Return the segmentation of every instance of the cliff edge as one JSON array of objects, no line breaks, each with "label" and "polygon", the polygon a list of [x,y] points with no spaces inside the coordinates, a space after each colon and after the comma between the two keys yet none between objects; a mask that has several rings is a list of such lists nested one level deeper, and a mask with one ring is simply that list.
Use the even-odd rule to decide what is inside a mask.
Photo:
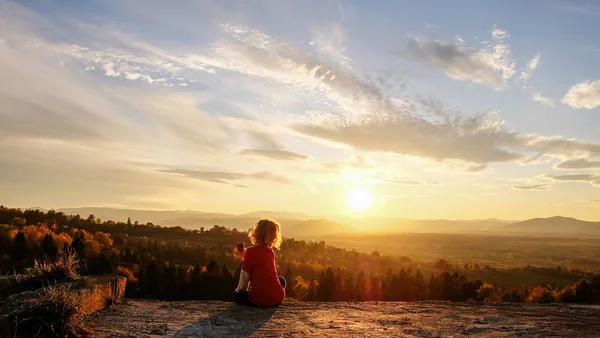
[{"label": "cliff edge", "polygon": [[190,301],[172,302],[141,300],[127,300],[124,304],[99,311],[87,320],[96,337],[284,337],[326,336],[331,337],[448,337],[470,335],[474,336],[505,337],[525,336],[530,337],[597,337],[600,333],[600,306],[554,304],[547,305],[431,302],[403,303],[398,302],[340,303],[285,303],[278,308],[268,309],[256,309],[237,306],[231,303]]}]

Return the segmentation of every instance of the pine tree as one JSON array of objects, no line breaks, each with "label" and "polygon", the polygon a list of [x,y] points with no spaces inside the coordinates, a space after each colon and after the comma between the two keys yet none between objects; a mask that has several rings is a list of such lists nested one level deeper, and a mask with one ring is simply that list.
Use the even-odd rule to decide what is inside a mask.
[{"label": "pine tree", "polygon": [[352,275],[352,274],[349,273],[344,281],[344,296],[343,300],[348,301],[354,301],[357,299],[356,296],[356,289]]},{"label": "pine tree", "polygon": [[355,292],[358,301],[365,301],[369,300],[369,291],[367,279],[365,274],[363,270],[361,270],[357,276],[356,285],[355,284],[356,292]]},{"label": "pine tree", "polygon": [[27,242],[25,236],[23,232],[19,231],[15,237],[14,238],[12,244],[12,255],[11,257],[13,261],[21,261],[25,259],[27,257],[28,253],[28,247]]},{"label": "pine tree", "polygon": [[289,297],[295,298],[296,296],[295,289],[294,291],[295,285],[295,281],[293,273],[290,267],[288,266],[284,275],[284,277],[287,283],[286,288],[286,296]]},{"label": "pine tree", "polygon": [[54,243],[54,241],[52,235],[48,234],[46,235],[45,235],[40,245],[44,256],[51,260],[55,260],[58,253],[58,248]]}]

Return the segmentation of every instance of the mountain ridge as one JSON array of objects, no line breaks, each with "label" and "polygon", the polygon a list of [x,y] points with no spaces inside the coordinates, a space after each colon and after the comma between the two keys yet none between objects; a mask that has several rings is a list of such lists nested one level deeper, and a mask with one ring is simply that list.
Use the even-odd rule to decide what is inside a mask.
[{"label": "mountain ridge", "polygon": [[[600,222],[587,221],[565,216],[538,217],[519,221],[508,221],[495,218],[459,220],[439,219],[415,219],[374,217],[368,218],[342,218],[342,221],[295,212],[263,210],[240,214],[215,213],[192,210],[151,210],[102,207],[81,207],[79,208],[63,208],[55,210],[70,214],[78,214],[84,218],[91,214],[103,220],[125,221],[130,218],[141,223],[152,223],[167,226],[180,226],[190,228],[210,227],[218,225],[241,229],[249,228],[258,219],[262,217],[270,217],[285,222],[287,233],[292,236],[301,235],[347,233],[355,233],[363,230],[371,232],[427,232],[506,233],[529,234],[533,233],[548,234],[589,234],[600,235]],[[32,209],[47,210],[37,207]]]}]

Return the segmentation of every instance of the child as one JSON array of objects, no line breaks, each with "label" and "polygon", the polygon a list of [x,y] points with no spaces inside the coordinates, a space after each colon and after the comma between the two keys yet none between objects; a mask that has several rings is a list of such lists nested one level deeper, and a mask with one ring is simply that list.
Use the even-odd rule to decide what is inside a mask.
[{"label": "child", "polygon": [[260,307],[270,307],[277,306],[282,303],[285,297],[285,291],[286,283],[285,279],[277,274],[273,247],[278,248],[282,240],[280,226],[277,222],[267,219],[260,219],[249,233],[249,238],[254,246],[245,249],[243,243],[239,243],[234,252],[235,255],[243,260],[241,267],[239,283],[234,293],[234,302],[240,305],[246,305]]}]

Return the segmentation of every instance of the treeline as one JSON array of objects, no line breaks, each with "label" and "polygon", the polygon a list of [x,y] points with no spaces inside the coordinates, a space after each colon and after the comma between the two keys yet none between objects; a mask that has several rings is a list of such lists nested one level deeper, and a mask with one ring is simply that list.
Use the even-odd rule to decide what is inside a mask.
[{"label": "treeline", "polygon": [[[230,300],[239,276],[239,260],[232,256],[233,242],[247,239],[247,232],[216,226],[209,229],[189,230],[128,222],[103,222],[92,216],[84,218],[59,213],[0,208],[0,219],[10,224],[0,225],[0,270],[4,273],[23,272],[37,260],[55,260],[67,252],[75,252],[79,259],[79,273],[84,275],[119,274],[128,278],[127,297],[172,300],[197,299]],[[561,302],[600,303],[600,276],[591,276],[567,287],[524,287],[505,289],[478,280],[470,281],[463,273],[444,271],[453,266],[441,259],[433,264],[442,272],[424,275],[417,269],[403,267],[411,260],[405,257],[380,256],[377,252],[367,254],[328,246],[323,242],[315,243],[286,239],[277,254],[278,269],[288,281],[287,296],[303,301],[369,301],[378,300],[413,301],[430,300],[508,302]],[[481,268],[472,265],[469,270]]]}]

